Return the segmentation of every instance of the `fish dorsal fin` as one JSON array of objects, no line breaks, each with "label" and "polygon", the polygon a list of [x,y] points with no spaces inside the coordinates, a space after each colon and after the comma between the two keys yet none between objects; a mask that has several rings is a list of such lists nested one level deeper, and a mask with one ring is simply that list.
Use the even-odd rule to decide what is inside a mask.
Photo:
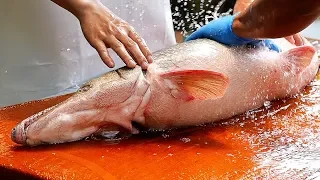
[{"label": "fish dorsal fin", "polygon": [[202,100],[211,99],[215,99],[223,97],[229,84],[229,78],[224,74],[217,72],[206,70],[182,70],[180,71],[174,71],[162,74],[161,73],[161,77],[168,86],[171,91],[173,97],[188,100],[186,101],[195,99]]},{"label": "fish dorsal fin", "polygon": [[[309,46],[302,46],[294,48],[282,53],[282,56],[289,61],[289,64],[293,65],[294,69],[296,69],[297,73],[299,73],[305,70],[310,64],[316,51],[313,47]],[[288,67],[293,67],[291,66],[290,66]]]}]

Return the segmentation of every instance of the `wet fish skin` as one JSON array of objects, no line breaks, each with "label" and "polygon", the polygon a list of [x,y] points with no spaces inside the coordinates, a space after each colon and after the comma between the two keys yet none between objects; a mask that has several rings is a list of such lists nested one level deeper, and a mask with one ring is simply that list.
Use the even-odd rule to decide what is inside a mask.
[{"label": "wet fish skin", "polygon": [[164,129],[168,128],[195,125],[222,120],[255,108],[261,107],[266,100],[272,100],[289,96],[297,93],[313,80],[319,67],[319,62],[314,48],[305,40],[305,46],[295,47],[283,39],[273,40],[284,50],[281,54],[263,48],[229,47],[207,39],[202,39],[186,42],[157,52],[153,54],[154,63],[148,67],[147,72],[143,72],[139,66],[133,69],[123,68],[108,73],[90,81],[85,85],[73,96],[51,109],[40,112],[34,117],[27,118],[15,127],[12,132],[12,140],[19,144],[32,145],[63,143],[76,141],[88,136],[102,129],[117,130],[121,127],[135,134],[139,132],[132,125],[132,120],[147,128]]}]

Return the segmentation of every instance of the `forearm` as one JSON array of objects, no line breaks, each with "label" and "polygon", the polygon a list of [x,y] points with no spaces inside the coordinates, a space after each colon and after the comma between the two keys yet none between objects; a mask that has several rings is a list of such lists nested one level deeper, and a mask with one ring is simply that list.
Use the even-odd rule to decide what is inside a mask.
[{"label": "forearm", "polygon": [[305,1],[297,0],[255,0],[248,8],[237,16],[234,21],[233,26],[233,30],[235,34],[241,37],[248,38],[276,38],[288,36],[299,32],[311,24],[320,14],[320,0],[303,0]]},{"label": "forearm", "polygon": [[255,0],[237,0],[234,7],[233,12],[233,14],[237,14],[236,13],[245,11],[248,6],[249,8],[249,5]]},{"label": "forearm", "polygon": [[98,0],[50,0],[61,7],[65,9],[74,15],[79,18],[80,17],[87,11],[85,10],[91,8],[96,4],[101,2]]}]

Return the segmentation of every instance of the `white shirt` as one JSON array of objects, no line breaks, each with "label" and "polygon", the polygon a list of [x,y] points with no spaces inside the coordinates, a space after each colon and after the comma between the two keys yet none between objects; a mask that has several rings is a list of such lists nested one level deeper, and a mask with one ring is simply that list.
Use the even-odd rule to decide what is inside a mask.
[{"label": "white shirt", "polygon": [[[69,12],[48,0],[2,0],[0,7],[0,24],[1,22],[0,34],[0,106],[4,106],[47,97],[68,92],[68,90],[76,90],[73,87],[77,85],[111,70],[103,63],[95,49],[91,47],[84,37],[78,20]],[[100,0],[103,4],[118,16],[132,25],[135,29],[145,40],[148,46],[153,52],[175,44],[175,40],[169,0]],[[119,57],[114,52],[109,50],[116,64],[116,69],[125,65]]]}]

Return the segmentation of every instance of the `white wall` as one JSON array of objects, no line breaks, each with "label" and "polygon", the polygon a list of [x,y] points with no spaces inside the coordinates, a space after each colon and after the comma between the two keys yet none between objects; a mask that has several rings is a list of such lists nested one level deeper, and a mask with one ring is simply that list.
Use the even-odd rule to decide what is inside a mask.
[{"label": "white wall", "polygon": [[308,38],[316,39],[320,40],[320,18],[317,19],[319,20],[317,20],[312,24],[300,33],[304,36]]}]

